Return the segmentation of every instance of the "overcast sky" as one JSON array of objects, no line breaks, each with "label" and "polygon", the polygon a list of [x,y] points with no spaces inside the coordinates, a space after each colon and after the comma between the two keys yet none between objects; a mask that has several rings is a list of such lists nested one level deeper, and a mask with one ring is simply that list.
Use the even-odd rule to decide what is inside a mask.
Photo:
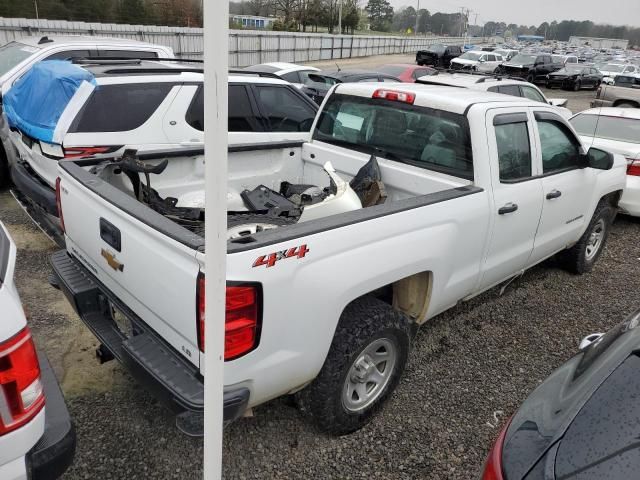
[{"label": "overcast sky", "polygon": [[[513,0],[509,1],[499,0],[420,0],[420,8],[427,8],[431,13],[439,11],[447,13],[459,12],[461,6],[471,9],[474,13],[469,16],[472,23],[475,18],[475,13],[479,14],[477,24],[492,20],[521,25],[538,25],[544,21],[581,20],[590,20],[596,23],[607,23],[617,25],[629,25],[640,28],[640,0]],[[395,8],[410,5],[416,7],[418,0],[389,0]]]}]

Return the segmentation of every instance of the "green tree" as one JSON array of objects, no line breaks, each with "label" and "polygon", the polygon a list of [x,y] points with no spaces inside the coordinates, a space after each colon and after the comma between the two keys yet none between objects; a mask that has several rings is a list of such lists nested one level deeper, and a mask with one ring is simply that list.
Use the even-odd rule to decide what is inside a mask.
[{"label": "green tree", "polygon": [[425,9],[420,9],[418,12],[418,26],[417,33],[425,34],[429,31],[430,25],[429,26],[431,16],[429,11]]},{"label": "green tree", "polygon": [[369,1],[365,9],[367,12],[369,18],[371,30],[378,31],[389,31],[391,27],[391,23],[393,18],[393,8],[387,0],[369,0]]}]

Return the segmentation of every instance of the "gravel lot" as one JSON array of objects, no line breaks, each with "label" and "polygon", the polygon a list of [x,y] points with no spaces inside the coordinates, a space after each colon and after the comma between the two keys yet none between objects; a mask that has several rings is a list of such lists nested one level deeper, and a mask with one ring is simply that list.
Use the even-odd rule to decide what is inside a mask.
[{"label": "gravel lot", "polygon": [[[500,426],[537,383],[576,352],[579,339],[590,332],[607,330],[638,306],[629,287],[640,272],[640,248],[635,241],[640,234],[640,222],[623,217],[616,221],[606,250],[591,275],[573,276],[559,269],[552,260],[534,269],[509,287],[501,297],[497,288],[430,321],[418,334],[405,378],[381,416],[361,431],[339,439],[320,434],[283,398],[257,408],[253,417],[241,419],[226,430],[224,445],[224,474],[227,479],[271,478],[294,479],[300,478],[469,479],[475,477]],[[202,440],[185,437],[175,429],[172,416],[136,385],[115,361],[100,367],[94,358],[96,342],[60,293],[48,285],[48,258],[56,248],[37,230],[8,193],[0,193],[0,219],[7,225],[19,247],[17,285],[29,314],[38,345],[47,352],[61,383],[78,430],[78,446],[75,462],[65,479],[89,479],[197,478],[201,476]],[[554,96],[572,97],[574,111],[592,96],[592,92],[571,93],[554,91]]]}]

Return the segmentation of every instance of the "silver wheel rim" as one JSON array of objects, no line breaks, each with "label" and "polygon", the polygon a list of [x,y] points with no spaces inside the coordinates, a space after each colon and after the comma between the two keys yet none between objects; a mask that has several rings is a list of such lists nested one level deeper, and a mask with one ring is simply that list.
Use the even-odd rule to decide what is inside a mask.
[{"label": "silver wheel rim", "polygon": [[272,229],[278,228],[278,225],[263,223],[248,223],[234,226],[228,228],[227,232],[227,236],[228,240],[230,240],[254,234],[267,230]]},{"label": "silver wheel rim", "polygon": [[587,241],[586,252],[586,259],[589,260],[593,259],[599,251],[602,245],[606,229],[606,225],[604,220],[600,219],[594,226],[591,232]]},{"label": "silver wheel rim", "polygon": [[371,342],[358,356],[351,366],[344,384],[342,399],[343,405],[349,412],[359,412],[369,407],[381,396],[394,373],[397,357],[397,349],[394,343],[385,337]]}]

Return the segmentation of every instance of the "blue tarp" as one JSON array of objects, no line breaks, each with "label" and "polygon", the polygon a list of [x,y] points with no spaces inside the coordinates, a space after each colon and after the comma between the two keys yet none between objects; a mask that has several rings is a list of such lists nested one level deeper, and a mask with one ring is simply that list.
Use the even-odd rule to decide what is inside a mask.
[{"label": "blue tarp", "polygon": [[56,60],[38,62],[22,78],[17,81],[3,98],[3,106],[10,126],[17,128],[31,137],[51,143],[58,120],[76,92],[85,81],[92,84],[97,85],[94,76],[86,70],[68,61]]}]

